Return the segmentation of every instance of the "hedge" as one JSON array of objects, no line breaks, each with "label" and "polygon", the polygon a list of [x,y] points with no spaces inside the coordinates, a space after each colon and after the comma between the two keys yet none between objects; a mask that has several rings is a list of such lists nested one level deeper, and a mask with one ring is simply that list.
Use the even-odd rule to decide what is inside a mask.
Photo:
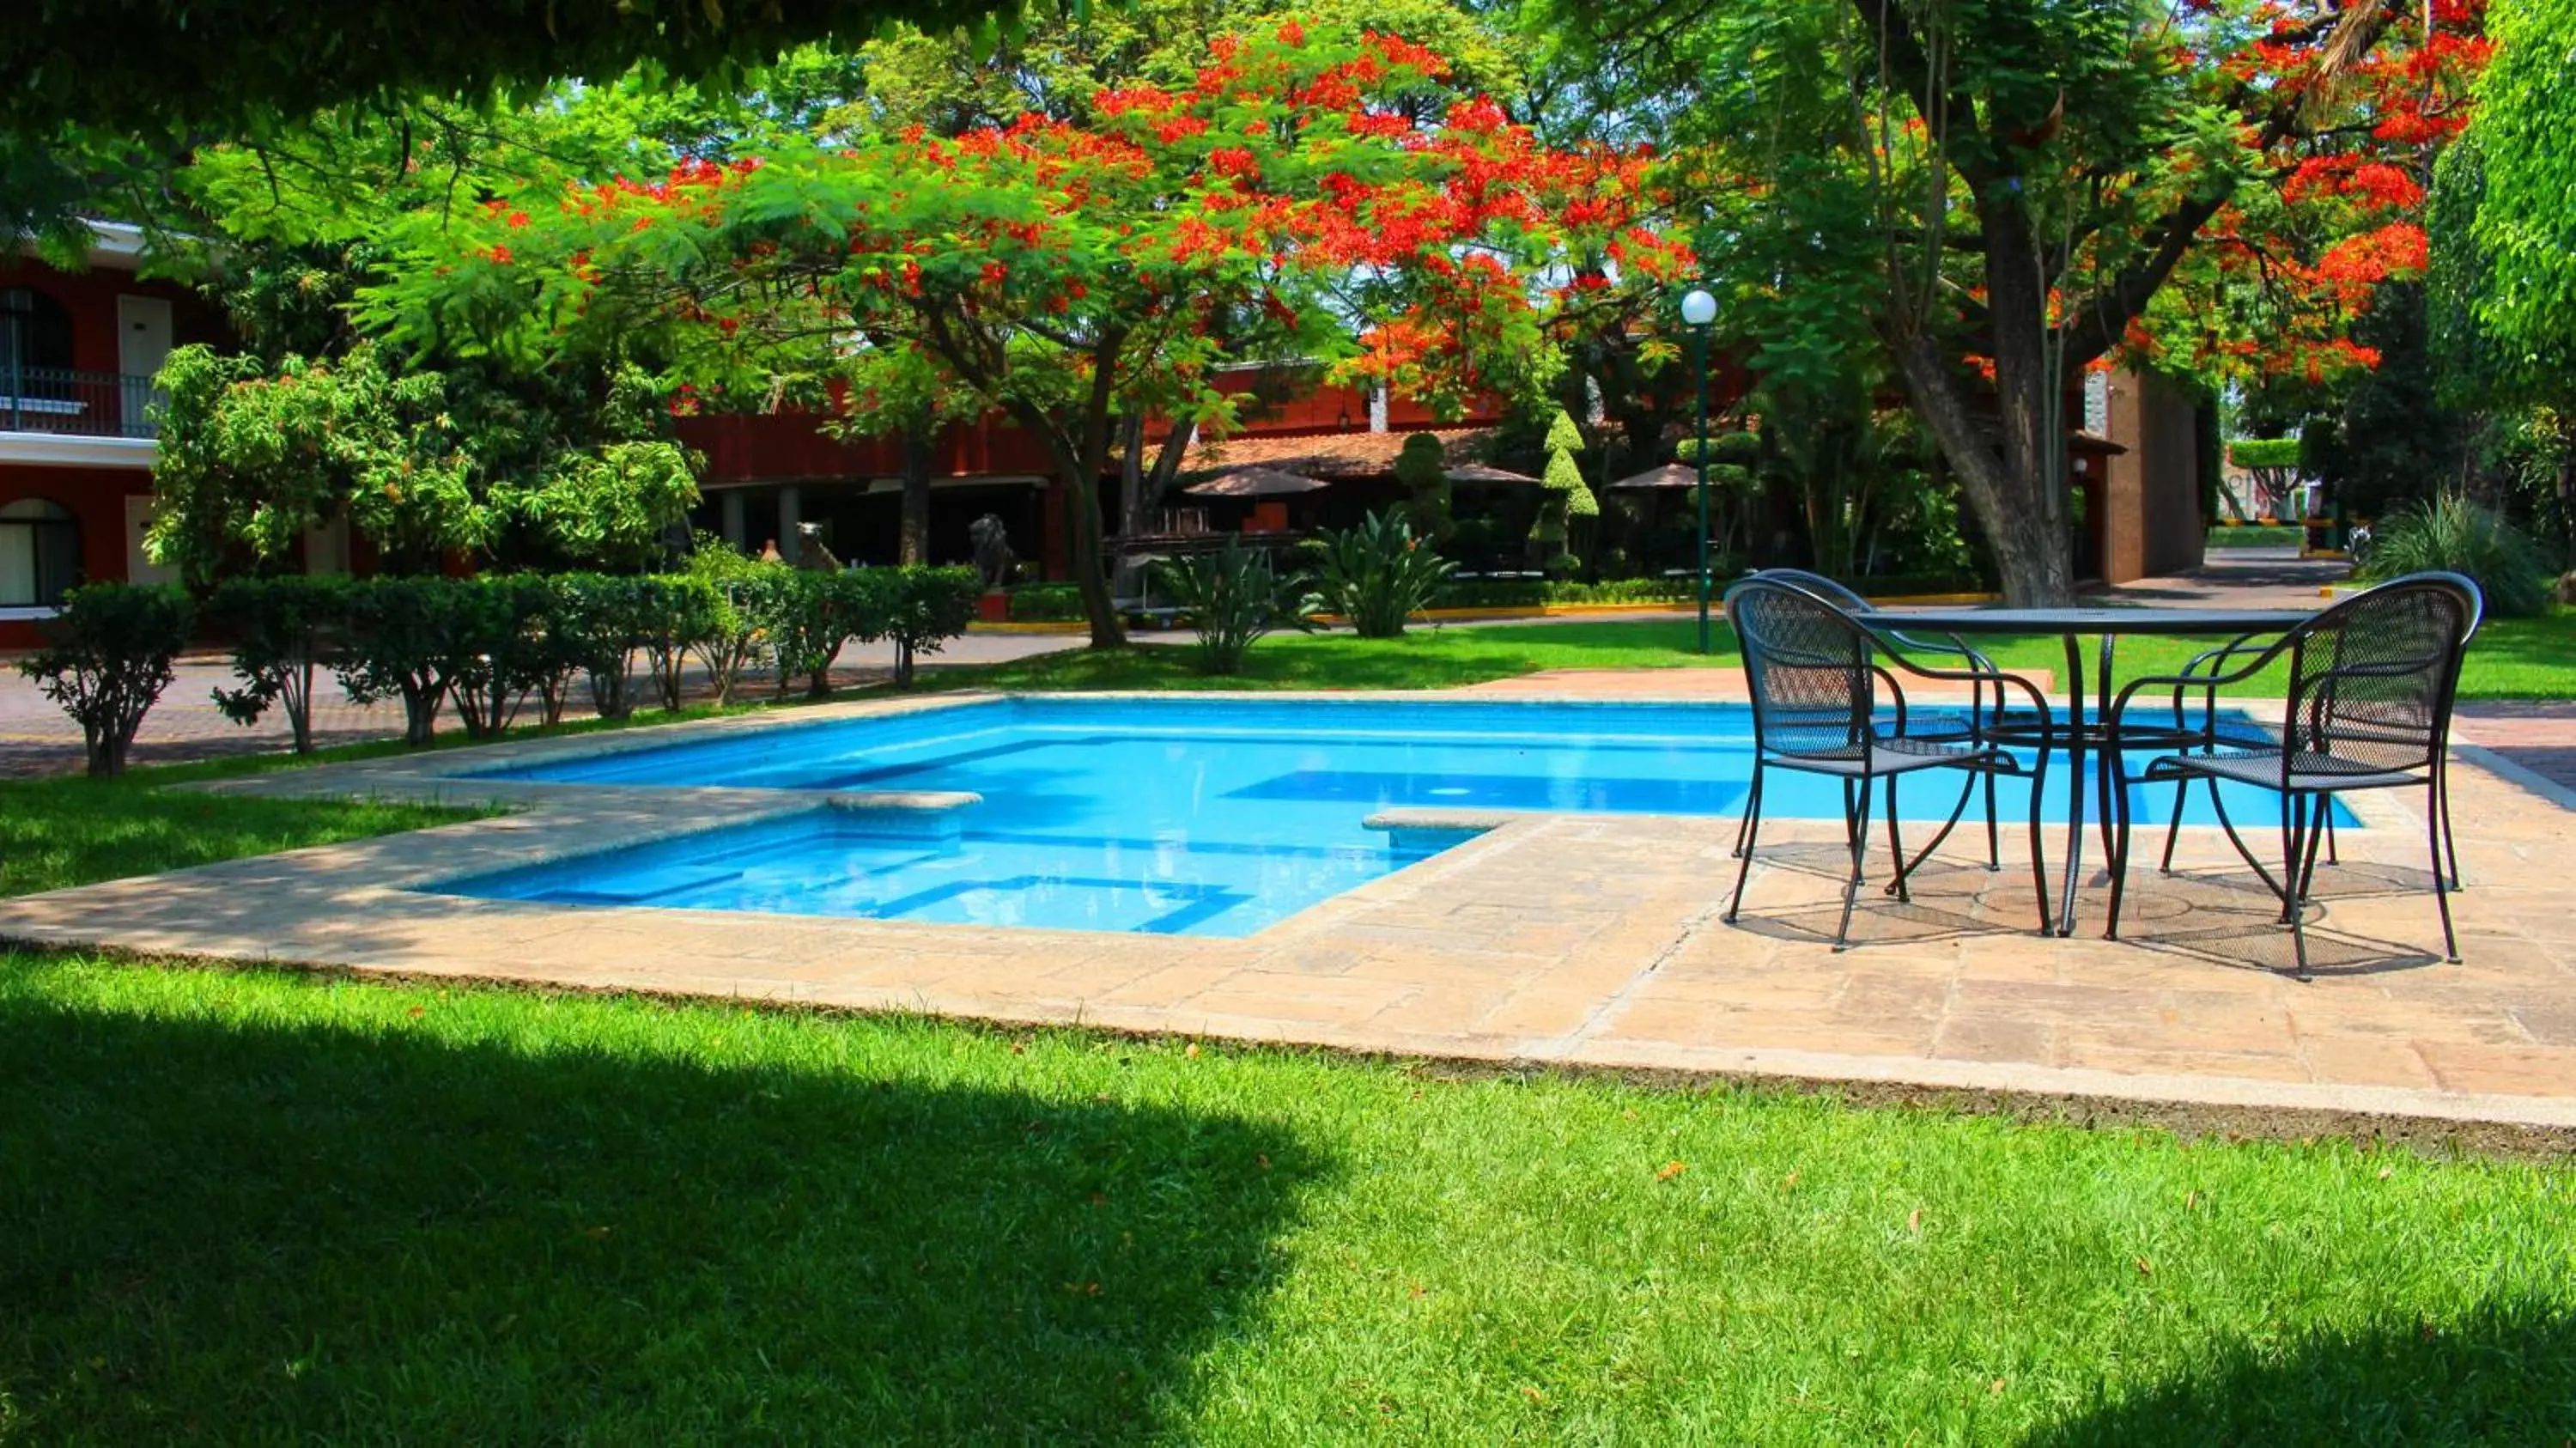
[{"label": "hedge", "polygon": [[[981,589],[970,569],[913,567],[820,571],[738,560],[677,575],[536,574],[320,581],[299,577],[233,580],[216,592],[210,618],[230,640],[241,688],[214,692],[228,716],[249,725],[274,705],[286,711],[296,750],[311,749],[310,692],[314,670],[327,668],[358,703],[399,697],[405,706],[407,743],[428,745],[443,707],[453,703],[472,738],[498,736],[532,700],[556,723],[573,678],[585,674],[600,714],[617,718],[633,710],[633,656],[643,651],[663,707],[679,708],[678,661],[689,655],[722,662],[719,701],[730,701],[745,669],[775,666],[782,694],[798,676],[823,693],[830,662],[849,641],[895,643],[897,682],[910,682],[915,657],[964,632]],[[142,718],[171,680],[171,658],[189,635],[196,610],[186,595],[169,587],[103,583],[74,590],[45,629],[48,646],[21,667],[85,727],[93,774],[117,773]]]}]

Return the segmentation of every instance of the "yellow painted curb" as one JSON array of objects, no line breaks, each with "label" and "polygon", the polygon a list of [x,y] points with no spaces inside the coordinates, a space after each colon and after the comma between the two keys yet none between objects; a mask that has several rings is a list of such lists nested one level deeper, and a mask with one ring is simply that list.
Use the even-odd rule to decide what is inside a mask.
[{"label": "yellow painted curb", "polygon": [[[1501,621],[1536,618],[1688,613],[1695,609],[1695,599],[1667,601],[1474,606],[1427,609],[1414,616],[1440,622]],[[1087,625],[1078,621],[994,623],[979,621],[969,624],[968,633],[990,635],[1055,635],[1087,632]],[[1961,606],[1996,602],[2001,596],[1987,591],[1870,598],[1876,606]],[[1317,621],[1333,625],[1346,622],[1340,615],[1318,614]],[[1722,615],[1722,604],[1712,596],[1712,615]]]}]

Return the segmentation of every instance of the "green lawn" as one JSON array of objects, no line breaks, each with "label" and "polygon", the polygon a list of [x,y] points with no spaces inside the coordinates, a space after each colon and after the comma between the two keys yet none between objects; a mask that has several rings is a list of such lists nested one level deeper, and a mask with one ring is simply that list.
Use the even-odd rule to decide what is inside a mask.
[{"label": "green lawn", "polygon": [[2307,537],[2303,527],[2292,524],[2261,525],[2257,524],[2222,525],[2211,527],[2206,539],[2208,547],[2218,549],[2248,547],[2303,547]]},{"label": "green lawn", "polygon": [[227,761],[224,765],[136,771],[126,780],[93,781],[80,777],[0,782],[0,895],[15,895],[398,831],[470,817],[471,812],[378,801],[312,801],[229,797],[160,787],[167,782],[265,766],[247,761]]},{"label": "green lawn", "polygon": [[[1392,640],[1363,640],[1344,635],[1274,635],[1255,644],[1242,675],[1215,679],[1193,672],[1188,651],[1146,646],[1108,655],[1073,649],[1003,665],[939,669],[931,678],[939,685],[1028,689],[1315,688],[1371,689],[1452,687],[1550,669],[1738,667],[1734,636],[1722,621],[1713,624],[1711,655],[1698,654],[1694,620],[1652,620],[1418,628]],[[2576,609],[2560,608],[2545,618],[2492,620],[2473,647],[2464,672],[2462,696],[2475,699],[2576,699]],[[2207,644],[2187,639],[2123,639],[2119,653],[2121,677],[2179,668]],[[2005,666],[2061,670],[2063,646],[2054,638],[1998,641],[1982,645]],[[2285,686],[2277,669],[2242,687],[2277,697]]]},{"label": "green lawn", "polygon": [[2561,1166],[2044,1126],[1771,1092],[1646,1090],[1555,1077],[1463,1079],[1318,1055],[575,996],[19,957],[0,968],[0,1441],[835,1442],[2030,1443],[2556,1442],[2576,1415],[2576,1174]]}]

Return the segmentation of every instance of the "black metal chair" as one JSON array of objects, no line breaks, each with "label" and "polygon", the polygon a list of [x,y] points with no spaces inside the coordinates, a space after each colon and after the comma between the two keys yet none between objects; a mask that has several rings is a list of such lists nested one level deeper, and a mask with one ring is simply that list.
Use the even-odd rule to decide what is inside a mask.
[{"label": "black metal chair", "polygon": [[[2272,734],[2257,724],[2229,720],[2221,713],[2216,690],[2206,679],[2223,672],[2228,659],[2258,650],[2268,634],[2245,634],[2193,657],[2180,672],[2185,676],[2201,675],[2201,717],[2194,731],[2199,736],[2195,746],[2203,753],[2228,748],[2266,748],[2272,743]],[[2450,805],[2446,751],[2435,760],[2433,793],[2448,870],[2450,891],[2457,892],[2465,887],[2458,863]],[[2173,852],[2189,790],[2177,788],[2160,870],[2170,874]],[[2473,642],[2483,623],[2483,595],[2472,588],[2472,615],[2461,645],[2463,652]],[[2333,811],[2326,811],[2324,846],[2326,864],[2339,864],[2339,849]],[[2185,688],[2177,686],[2172,696],[2175,729],[2185,729]]]},{"label": "black metal chair", "polygon": [[[2454,860],[2446,871],[2446,755],[2461,663],[2484,608],[2475,582],[2450,573],[2425,573],[2394,580],[2324,609],[2269,645],[2256,650],[2242,641],[2211,653],[2211,670],[2135,679],[2119,693],[2109,720],[2114,730],[2139,693],[2173,689],[2178,713],[2183,692],[2197,691],[2211,720],[2225,687],[2251,678],[2286,656],[2290,675],[2284,723],[2277,738],[2204,724],[2212,742],[2200,749],[2152,759],[2138,778],[2144,783],[2173,782],[2179,795],[2195,781],[2204,783],[2227,839],[2282,903],[2282,918],[2292,929],[2298,978],[2309,979],[2302,915],[2337,794],[2369,789],[2425,787],[2431,870],[2449,960],[2459,959],[2447,898]],[[2281,875],[2277,880],[2245,843],[2225,809],[2219,784],[2242,783],[2277,793],[2283,842]],[[2117,938],[2132,830],[2125,767],[2120,769],[2108,933]],[[2162,865],[2169,874],[2179,798]]]},{"label": "black metal chair", "polygon": [[[1875,784],[1885,779],[1894,895],[1909,900],[1908,878],[1950,832],[1947,825],[1909,861],[1902,842],[1897,781],[1905,775],[1938,768],[2032,777],[2031,850],[2042,930],[2051,923],[2039,824],[2047,751],[2027,770],[2011,752],[1987,742],[1910,737],[1900,671],[1918,678],[1964,682],[2001,694],[2013,686],[2028,694],[2039,718],[2050,717],[2045,698],[2028,682],[1990,668],[1928,669],[1899,654],[1826,597],[1790,581],[1759,575],[1738,582],[1724,595],[1726,612],[1737,633],[1751,694],[1756,750],[1743,823],[1741,865],[1725,920],[1736,921],[1758,841],[1766,772],[1782,768],[1841,780],[1851,863],[1834,949],[1844,949],[1864,870]],[[1895,714],[1892,730],[1882,730],[1878,715],[1882,685]],[[1990,826],[1994,829],[1992,793],[1988,794]]]},{"label": "black metal chair", "polygon": [[[1910,738],[1947,742],[1988,742],[1988,731],[2003,721],[2004,692],[1998,687],[1989,706],[1984,677],[1972,682],[1970,702],[1965,709],[1941,707],[1908,711],[1901,732]],[[1878,636],[1905,656],[1928,655],[1958,658],[1967,669],[1982,675],[2001,673],[1991,659],[1955,634],[1927,637],[1913,631],[1886,630]],[[1850,613],[1867,612],[1872,606],[1866,597],[1837,580],[1805,570],[1777,567],[1752,571],[1746,575],[1794,584]],[[1994,773],[1983,773],[1988,822],[1989,870],[2000,870],[2000,842],[1996,816]],[[1945,839],[1962,817],[1979,778],[1973,776],[1964,781],[1961,795],[1935,841]],[[1747,844],[1742,827],[1732,855],[1741,859]]]}]

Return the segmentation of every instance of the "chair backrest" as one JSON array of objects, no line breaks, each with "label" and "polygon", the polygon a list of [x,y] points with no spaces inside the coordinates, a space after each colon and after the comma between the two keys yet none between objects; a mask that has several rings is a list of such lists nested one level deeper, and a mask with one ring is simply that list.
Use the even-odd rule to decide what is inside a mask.
[{"label": "chair backrest", "polygon": [[1816,573],[1794,568],[1775,567],[1756,571],[1749,576],[1791,583],[1831,603],[1847,612],[1868,610],[1871,606],[1865,597],[1841,582]]},{"label": "chair backrest", "polygon": [[1828,598],[1769,574],[1757,574],[1731,585],[1724,597],[1726,615],[1738,637],[1751,695],[1757,744],[1763,749],[1787,755],[1832,753],[1858,745],[1870,736],[1875,700],[1874,646],[1870,636]]},{"label": "chair backrest", "polygon": [[2285,745],[2294,752],[2332,756],[2369,769],[2400,771],[2429,766],[2444,750],[2465,647],[2483,615],[2483,595],[2472,580],[2453,573],[2424,573],[2393,580],[2321,611],[2294,633]]}]

